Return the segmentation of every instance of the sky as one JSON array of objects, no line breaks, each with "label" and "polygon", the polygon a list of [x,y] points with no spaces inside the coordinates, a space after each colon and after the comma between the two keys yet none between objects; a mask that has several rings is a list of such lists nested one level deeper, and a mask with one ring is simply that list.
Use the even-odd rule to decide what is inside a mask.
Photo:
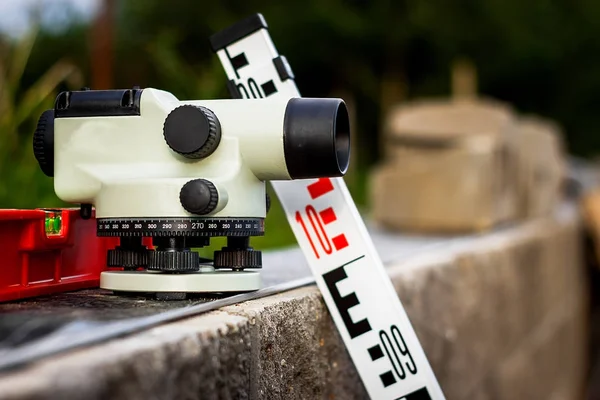
[{"label": "sky", "polygon": [[32,24],[32,19],[30,15],[32,11],[39,10],[41,21],[42,24],[49,29],[59,30],[70,22],[74,18],[80,18],[88,21],[94,15],[98,8],[100,0],[0,0],[0,33],[6,35],[13,37],[18,37],[25,33]]}]

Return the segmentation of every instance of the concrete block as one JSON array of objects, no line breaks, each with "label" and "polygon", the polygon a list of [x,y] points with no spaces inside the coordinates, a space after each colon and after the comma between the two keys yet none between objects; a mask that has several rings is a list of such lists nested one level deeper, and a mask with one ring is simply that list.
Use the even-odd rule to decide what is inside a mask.
[{"label": "concrete block", "polygon": [[517,128],[511,134],[511,138],[514,142],[513,148],[516,154],[518,177],[518,214],[520,218],[533,218],[550,214],[559,202],[564,181],[566,177],[567,170],[562,133],[559,127],[552,122],[538,117],[529,116],[518,119]]},{"label": "concrete block", "polygon": [[[388,266],[390,276],[434,371],[448,399],[573,399],[582,391],[586,372],[586,313],[587,299],[579,237],[579,222],[575,211],[529,222],[492,233],[452,240],[434,247],[421,257],[394,260]],[[0,375],[0,399],[106,399],[368,399],[365,390],[316,287],[310,286],[239,304],[94,346],[47,359],[24,369]]]},{"label": "concrete block", "polygon": [[[558,313],[558,319],[578,340],[569,342],[575,354],[558,354],[555,360],[565,357],[580,367],[571,367],[572,375],[565,381],[580,389],[583,371],[581,351],[585,349],[585,329],[582,324],[586,317],[582,307],[585,299],[585,289],[578,277],[582,277],[580,249],[578,245],[576,225],[563,226],[545,221],[539,221],[517,235],[505,234],[482,236],[470,243],[471,250],[459,249],[453,260],[441,268],[426,268],[404,273],[401,264],[392,269],[392,277],[402,275],[403,279],[394,280],[396,288],[433,367],[448,399],[496,398],[497,386],[506,384],[512,387],[516,382],[500,382],[490,379],[501,372],[492,372],[497,364],[519,349],[528,337]],[[528,377],[524,374],[517,388],[508,388],[507,398],[545,398],[541,397],[519,397]],[[529,369],[538,370],[537,362],[546,362],[540,357],[529,357],[523,361]],[[542,351],[552,352],[555,345],[541,342]],[[576,264],[570,263],[565,259],[578,260]],[[564,312],[566,302],[572,305]],[[562,384],[562,390],[573,390]],[[550,377],[555,372],[544,372]]]},{"label": "concrete block", "polygon": [[[524,339],[519,346],[509,353],[489,375],[490,379],[496,381],[493,386],[498,399],[543,398],[549,399],[556,398],[572,399],[581,398],[585,381],[584,376],[586,343],[581,324],[573,324],[574,320],[580,321],[583,314],[566,303],[551,314],[528,335]],[[572,319],[573,311],[577,317]]]},{"label": "concrete block", "polygon": [[473,101],[419,102],[398,108],[390,113],[386,126],[386,159],[372,170],[370,181],[370,198],[373,219],[383,226],[394,230],[437,233],[483,231],[505,222],[548,216],[559,202],[566,173],[566,160],[560,129],[552,122],[533,116],[519,117],[506,107],[493,102]]},{"label": "concrete block", "polygon": [[485,230],[501,222],[513,220],[516,215],[517,200],[514,152],[507,133],[515,129],[515,118],[509,110],[494,103],[493,102],[424,102],[402,107],[390,114],[387,126],[387,145],[389,149],[386,160],[372,171],[370,183],[370,199],[373,219],[382,225],[391,229],[424,232],[464,232]]},{"label": "concrete block", "polygon": [[224,311],[246,317],[251,321],[251,333],[256,359],[256,385],[259,398],[272,399],[307,398],[367,398],[365,390],[338,333],[336,328],[318,291],[315,287],[296,290],[289,294],[283,294],[248,302],[243,305],[226,307]]},{"label": "concrete block", "polygon": [[251,359],[251,344],[247,322],[244,318],[220,312],[213,312],[198,318],[194,318],[161,327],[130,337],[109,342],[37,363],[26,370],[7,379],[0,379],[0,399],[116,399],[246,399],[250,397]]}]

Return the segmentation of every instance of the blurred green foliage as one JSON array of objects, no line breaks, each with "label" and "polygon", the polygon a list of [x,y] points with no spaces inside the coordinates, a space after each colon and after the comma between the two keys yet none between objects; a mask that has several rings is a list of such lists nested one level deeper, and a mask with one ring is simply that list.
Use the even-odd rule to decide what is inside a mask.
[{"label": "blurred green foliage", "polygon": [[[514,104],[519,111],[536,113],[555,119],[564,127],[569,148],[575,155],[594,156],[600,148],[600,135],[594,134],[599,125],[600,61],[599,41],[600,33],[600,3],[593,0],[532,0],[525,2],[498,0],[289,0],[282,2],[228,0],[216,2],[198,2],[190,0],[116,0],[114,55],[114,87],[137,86],[162,88],[182,99],[228,98],[225,75],[208,42],[210,35],[255,12],[261,12],[265,17],[278,50],[287,57],[296,75],[296,82],[303,96],[319,97],[343,93],[350,97],[357,110],[357,137],[353,144],[359,150],[348,181],[351,191],[361,206],[366,206],[365,191],[367,171],[379,157],[378,135],[382,114],[382,92],[391,80],[402,86],[404,100],[426,96],[448,96],[450,89],[450,65],[458,58],[467,57],[477,66],[480,93]],[[54,206],[60,203],[53,194],[51,180],[36,169],[31,150],[31,135],[40,112],[50,105],[57,90],[90,82],[90,26],[77,21],[61,30],[42,30],[34,43],[30,37],[10,46],[3,41],[0,63],[0,104],[1,164],[0,207]],[[266,224],[270,239],[257,239],[258,247],[290,243],[291,233],[276,200]]]},{"label": "blurred green foliage", "polygon": [[0,131],[2,140],[0,147],[0,174],[2,181],[0,188],[0,204],[14,207],[33,208],[41,204],[58,205],[62,203],[53,195],[52,181],[43,178],[32,152],[32,138],[38,116],[53,104],[56,88],[63,83],[71,85],[81,84],[82,78],[76,66],[63,60],[54,61],[35,81],[23,82],[23,72],[27,68],[37,31],[33,29],[29,34],[16,43],[1,45],[0,51]]}]

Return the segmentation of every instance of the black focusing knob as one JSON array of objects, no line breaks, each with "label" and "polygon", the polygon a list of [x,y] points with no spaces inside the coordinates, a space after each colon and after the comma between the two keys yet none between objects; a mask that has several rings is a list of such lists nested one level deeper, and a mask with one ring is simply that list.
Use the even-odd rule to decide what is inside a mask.
[{"label": "black focusing knob", "polygon": [[43,112],[39,119],[33,138],[33,149],[34,155],[43,173],[52,178],[54,171],[54,110],[48,110]]},{"label": "black focusing knob", "polygon": [[184,209],[193,214],[201,215],[205,215],[211,212],[216,208],[218,201],[218,191],[213,183],[204,179],[196,179],[186,183],[182,188],[180,192],[180,201]]},{"label": "black focusing knob", "polygon": [[207,157],[215,151],[219,144],[221,137],[221,129],[219,121],[215,114],[210,110],[204,107],[191,105],[183,105],[171,111],[166,119],[163,128],[164,137],[169,147],[174,151],[189,159],[201,159]]}]

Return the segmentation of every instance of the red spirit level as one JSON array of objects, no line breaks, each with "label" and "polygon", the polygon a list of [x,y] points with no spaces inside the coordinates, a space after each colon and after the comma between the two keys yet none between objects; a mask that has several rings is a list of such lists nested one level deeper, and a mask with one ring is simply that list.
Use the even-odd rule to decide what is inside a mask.
[{"label": "red spirit level", "polygon": [[98,287],[100,274],[106,267],[106,251],[118,245],[118,238],[97,238],[96,233],[96,222],[94,218],[86,219],[81,218],[79,209],[39,209],[27,210],[5,209],[0,211],[0,241],[3,245],[2,270],[0,274],[0,302],[20,299],[79,289]]}]

